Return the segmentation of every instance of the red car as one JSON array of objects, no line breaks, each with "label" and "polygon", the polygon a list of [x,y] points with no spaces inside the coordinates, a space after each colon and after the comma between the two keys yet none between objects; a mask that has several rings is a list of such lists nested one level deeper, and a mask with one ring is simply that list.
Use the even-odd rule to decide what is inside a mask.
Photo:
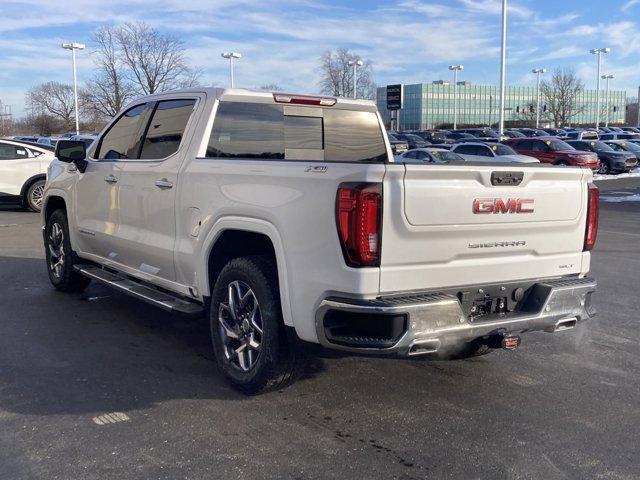
[{"label": "red car", "polygon": [[503,143],[513,148],[517,153],[534,157],[543,163],[550,163],[555,165],[587,167],[596,172],[599,168],[600,164],[597,154],[590,152],[580,151],[563,141],[555,137],[536,137],[534,138],[514,138],[505,140]]}]

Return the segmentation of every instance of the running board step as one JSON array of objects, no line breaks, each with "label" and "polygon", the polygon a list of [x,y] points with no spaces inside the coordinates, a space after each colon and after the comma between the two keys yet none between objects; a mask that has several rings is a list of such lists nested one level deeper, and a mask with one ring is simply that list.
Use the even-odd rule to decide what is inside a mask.
[{"label": "running board step", "polygon": [[113,273],[93,265],[81,265],[74,265],[75,270],[83,275],[107,285],[123,293],[127,294],[165,310],[191,316],[198,316],[203,314],[204,310],[203,306],[192,301],[160,291],[154,288]]}]

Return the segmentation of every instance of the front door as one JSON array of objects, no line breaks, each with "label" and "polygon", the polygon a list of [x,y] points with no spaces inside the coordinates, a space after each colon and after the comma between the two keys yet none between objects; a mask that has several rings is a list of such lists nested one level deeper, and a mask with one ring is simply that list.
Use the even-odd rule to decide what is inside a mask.
[{"label": "front door", "polygon": [[122,244],[122,263],[145,274],[168,281],[175,281],[174,253],[176,234],[175,208],[176,192],[179,167],[184,156],[183,151],[189,148],[189,138],[183,140],[186,131],[189,136],[188,124],[197,103],[197,97],[193,95],[182,98],[179,97],[158,101],[153,110],[147,131],[142,142],[139,159],[122,162],[122,170],[119,182],[119,196],[121,208],[120,225],[120,240]]}]

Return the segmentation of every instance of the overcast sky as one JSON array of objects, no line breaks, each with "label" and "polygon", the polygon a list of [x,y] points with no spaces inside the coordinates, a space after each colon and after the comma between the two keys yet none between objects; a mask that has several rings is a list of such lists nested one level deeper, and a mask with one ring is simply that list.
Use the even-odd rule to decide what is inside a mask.
[{"label": "overcast sky", "polygon": [[[183,39],[187,47],[190,64],[204,69],[203,83],[225,86],[229,69],[219,53],[231,50],[244,54],[236,69],[237,86],[254,87],[274,82],[287,91],[315,93],[318,89],[318,58],[325,50],[346,47],[372,62],[376,84],[426,82],[451,76],[446,67],[451,63],[462,63],[466,67],[459,79],[480,83],[497,83],[499,78],[500,0],[402,0],[398,1],[356,0],[349,1],[283,0],[109,0],[32,0],[20,1],[2,0],[2,20],[0,24],[0,99],[18,115],[24,112],[24,93],[31,86],[51,80],[71,83],[70,52],[59,48],[63,41],[85,42],[89,49],[79,53],[78,73],[81,83],[92,70],[90,36],[100,26],[140,20]],[[616,74],[611,86],[635,96],[640,80],[640,0],[509,0],[508,84],[532,84],[535,78],[529,71],[534,67],[573,67],[589,88],[595,87],[596,69],[595,57],[587,52],[594,47],[611,47],[611,53],[605,56],[603,73]]]}]

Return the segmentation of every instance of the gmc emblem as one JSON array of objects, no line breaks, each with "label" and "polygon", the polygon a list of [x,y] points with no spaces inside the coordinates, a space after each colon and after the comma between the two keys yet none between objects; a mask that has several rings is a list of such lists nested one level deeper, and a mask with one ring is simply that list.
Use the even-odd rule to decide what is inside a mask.
[{"label": "gmc emblem", "polygon": [[498,198],[479,198],[473,200],[473,214],[500,214],[526,214],[534,212],[533,204],[535,200],[531,198],[511,199],[505,200]]}]

